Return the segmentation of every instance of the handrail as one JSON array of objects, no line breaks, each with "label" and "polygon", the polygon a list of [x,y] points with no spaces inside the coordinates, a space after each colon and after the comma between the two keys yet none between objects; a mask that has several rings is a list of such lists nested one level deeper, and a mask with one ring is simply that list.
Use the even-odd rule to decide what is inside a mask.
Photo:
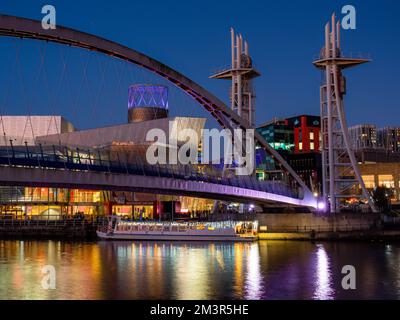
[{"label": "handrail", "polygon": [[204,173],[199,171],[199,167],[195,165],[152,166],[150,165],[124,162],[123,166],[120,160],[116,161],[111,160],[109,154],[107,160],[102,157],[100,151],[97,152],[98,156],[93,152],[89,159],[85,158],[80,155],[76,156],[69,154],[69,150],[61,148],[57,151],[55,146],[50,154],[42,149],[38,152],[37,150],[30,150],[27,146],[26,150],[13,149],[13,156],[11,159],[8,152],[4,152],[7,148],[0,149],[0,165],[30,167],[45,169],[57,169],[100,172],[106,172],[116,174],[128,174],[135,175],[154,176],[186,180],[210,182],[216,184],[226,185],[282,195],[294,198],[299,198],[299,194],[297,189],[292,189],[281,181],[260,181],[256,178],[251,176],[235,176],[225,177],[213,167],[202,167]]}]

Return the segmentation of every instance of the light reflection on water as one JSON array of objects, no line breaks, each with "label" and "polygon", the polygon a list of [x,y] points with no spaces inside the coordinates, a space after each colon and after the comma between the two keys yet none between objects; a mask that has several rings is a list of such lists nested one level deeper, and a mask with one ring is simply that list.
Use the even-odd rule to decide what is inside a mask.
[{"label": "light reflection on water", "polygon": [[[308,242],[211,243],[129,242],[104,242],[80,243],[53,241],[0,241],[0,299],[324,299],[376,299],[381,298],[400,299],[400,244],[338,243],[315,244]],[[345,291],[341,289],[342,267],[347,264],[354,265],[357,271],[357,291]],[[41,286],[42,277],[41,268],[46,265],[54,265],[57,275],[55,290],[44,290]]]},{"label": "light reflection on water", "polygon": [[254,300],[261,300],[263,291],[262,286],[263,281],[261,272],[260,267],[260,256],[259,249],[258,245],[253,245],[248,249],[249,253],[247,259],[247,265],[246,286],[246,290],[245,299]]},{"label": "light reflection on water", "polygon": [[318,244],[316,250],[316,260],[315,264],[316,270],[316,284],[314,293],[313,298],[319,300],[329,300],[333,299],[332,278],[330,264],[330,260],[324,247],[324,245]]}]

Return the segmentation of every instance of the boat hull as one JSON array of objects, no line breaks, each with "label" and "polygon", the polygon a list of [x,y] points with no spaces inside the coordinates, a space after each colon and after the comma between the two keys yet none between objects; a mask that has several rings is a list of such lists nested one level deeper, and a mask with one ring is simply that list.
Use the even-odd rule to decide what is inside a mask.
[{"label": "boat hull", "polygon": [[249,242],[256,241],[258,237],[243,237],[232,235],[223,235],[201,234],[195,235],[197,234],[171,233],[112,233],[108,233],[97,231],[97,235],[100,239],[109,240],[135,240],[158,241],[209,241],[213,242],[217,241],[228,242]]}]

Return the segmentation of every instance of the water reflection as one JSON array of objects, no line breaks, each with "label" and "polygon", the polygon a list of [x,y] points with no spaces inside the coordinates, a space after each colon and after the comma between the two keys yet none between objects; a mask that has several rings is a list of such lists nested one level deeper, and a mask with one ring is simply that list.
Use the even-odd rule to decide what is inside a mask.
[{"label": "water reflection", "polygon": [[[176,261],[174,264],[174,282],[173,284],[176,289],[176,299],[207,299],[208,295],[208,289],[212,280],[210,272],[207,272],[209,265],[213,263],[212,258],[210,261],[207,257],[207,251],[202,248],[192,248],[184,247],[179,250],[175,256]],[[215,257],[215,250],[210,249],[212,253],[211,255]]]},{"label": "water reflection", "polygon": [[249,252],[247,262],[246,290],[245,298],[249,300],[258,300],[262,298],[263,291],[262,288],[262,277],[260,269],[260,254],[258,245],[253,245],[248,248]]},{"label": "water reflection", "polygon": [[[107,242],[79,243],[52,241],[0,241],[0,299],[375,299],[379,298],[394,299],[400,298],[400,244],[369,244],[333,243],[315,244],[308,242],[263,242],[250,244],[240,243],[200,243],[140,242]],[[355,265],[357,272],[357,291],[344,291],[341,287],[341,268],[346,264]],[[44,290],[41,286],[42,275],[41,270],[44,265],[53,265],[57,271],[56,290]]]},{"label": "water reflection", "polygon": [[328,300],[333,299],[333,295],[334,291],[332,288],[332,278],[329,258],[324,246],[321,244],[317,245],[316,252],[316,260],[315,264],[316,270],[316,275],[315,290],[313,298],[319,300]]}]

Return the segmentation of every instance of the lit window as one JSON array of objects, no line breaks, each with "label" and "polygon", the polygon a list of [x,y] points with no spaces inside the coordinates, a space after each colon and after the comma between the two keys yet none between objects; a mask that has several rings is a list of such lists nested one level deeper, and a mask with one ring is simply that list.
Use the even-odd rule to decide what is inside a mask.
[{"label": "lit window", "polygon": [[315,148],[314,142],[310,142],[310,150],[314,150]]},{"label": "lit window", "polygon": [[380,175],[378,176],[379,180],[379,186],[382,186],[388,188],[394,188],[394,180],[392,175]]},{"label": "lit window", "polygon": [[309,136],[310,138],[310,140],[314,140],[314,132],[310,132]]},{"label": "lit window", "polygon": [[364,182],[366,188],[369,189],[374,189],[375,187],[375,180],[374,175],[366,175],[362,176],[362,178]]},{"label": "lit window", "polygon": [[301,141],[299,144],[299,150],[302,150],[303,149],[303,145]]}]

